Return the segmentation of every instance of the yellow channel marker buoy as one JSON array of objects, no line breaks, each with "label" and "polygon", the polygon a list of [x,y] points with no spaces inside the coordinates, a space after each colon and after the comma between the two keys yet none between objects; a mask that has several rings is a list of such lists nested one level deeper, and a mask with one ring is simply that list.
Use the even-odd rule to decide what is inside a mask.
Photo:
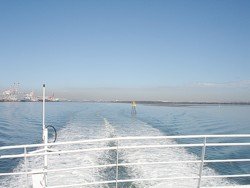
[{"label": "yellow channel marker buoy", "polygon": [[132,101],[132,105],[131,103],[132,107],[131,114],[133,115],[137,113],[136,110],[136,102],[134,101]]}]

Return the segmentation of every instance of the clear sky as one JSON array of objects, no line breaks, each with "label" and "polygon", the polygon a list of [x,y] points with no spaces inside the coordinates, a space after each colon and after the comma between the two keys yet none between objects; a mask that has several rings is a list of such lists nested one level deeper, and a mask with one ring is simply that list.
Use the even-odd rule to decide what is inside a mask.
[{"label": "clear sky", "polygon": [[250,0],[209,0],[205,1],[193,0],[134,1],[76,0],[72,1],[54,0],[33,1],[23,0],[14,1],[2,0],[0,4],[0,91],[9,86],[14,82],[20,82],[23,88],[38,91],[42,83],[46,83],[50,91],[54,91],[58,96],[76,99],[162,100],[173,101],[250,101]]}]

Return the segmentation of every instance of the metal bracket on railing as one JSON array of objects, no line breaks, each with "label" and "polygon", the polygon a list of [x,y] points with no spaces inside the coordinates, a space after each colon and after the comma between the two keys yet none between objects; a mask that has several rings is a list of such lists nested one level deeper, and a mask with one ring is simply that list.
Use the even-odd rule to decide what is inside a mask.
[{"label": "metal bracket on railing", "polygon": [[46,187],[46,183],[45,183],[46,181],[44,173],[42,169],[36,169],[38,170],[33,170],[32,173],[32,187],[35,188],[42,188]]},{"label": "metal bracket on railing", "polygon": [[55,134],[53,142],[55,143],[57,139],[57,132],[54,126],[50,125],[48,125],[47,124],[46,129],[51,128],[54,130],[54,134]]}]

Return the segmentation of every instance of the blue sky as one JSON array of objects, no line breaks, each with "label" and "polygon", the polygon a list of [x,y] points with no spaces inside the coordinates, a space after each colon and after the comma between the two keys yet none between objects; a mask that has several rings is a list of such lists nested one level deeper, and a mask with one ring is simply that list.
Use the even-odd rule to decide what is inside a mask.
[{"label": "blue sky", "polygon": [[202,100],[215,101],[227,100],[232,101],[250,101],[250,36],[250,0],[219,0],[197,1],[191,0],[179,1],[103,1],[12,1],[2,0],[0,4],[0,89],[4,89],[14,82],[20,82],[23,88],[37,90],[44,81],[49,88],[61,96],[77,99],[128,99],[190,101],[198,101]]}]

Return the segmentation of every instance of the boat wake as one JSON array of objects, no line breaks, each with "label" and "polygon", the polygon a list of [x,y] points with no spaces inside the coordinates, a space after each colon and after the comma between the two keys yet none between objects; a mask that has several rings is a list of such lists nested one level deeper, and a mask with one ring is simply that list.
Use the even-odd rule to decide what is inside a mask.
[{"label": "boat wake", "polygon": [[[98,114],[83,119],[83,114],[79,113],[74,119],[73,117],[68,124],[58,132],[58,142],[100,138],[110,138],[119,136],[159,136],[163,135],[159,130],[154,128],[148,124],[135,118],[124,117],[119,119],[113,118],[104,118]],[[199,164],[190,164],[179,163],[175,164],[147,165],[119,167],[118,179],[128,179],[159,178],[181,176],[196,176],[199,171]],[[136,163],[187,160],[196,160],[199,158],[182,148],[165,148],[163,149],[151,148],[149,149],[137,149],[119,150],[119,163]],[[109,151],[96,151],[92,152],[54,155],[49,155],[48,160],[48,169],[57,169],[77,167],[85,167],[95,165],[115,164],[117,154],[114,149]],[[107,167],[105,168],[92,168],[76,169],[71,171],[55,172],[48,173],[48,185],[51,186],[72,184],[78,184],[90,182],[95,182],[113,180],[116,178],[116,167]],[[162,188],[170,187],[177,188],[186,188],[197,187],[198,181],[193,179],[189,180],[183,180],[141,181],[137,181],[130,183],[119,183],[118,187],[136,187],[147,188],[145,187]],[[91,143],[58,146],[52,148],[58,150],[67,150],[99,147],[116,146],[117,144],[114,140],[95,144]],[[175,144],[176,142],[171,139],[143,141],[141,144],[139,141],[123,141],[119,142],[119,146],[156,144]],[[22,187],[19,185],[25,185],[26,177],[16,176],[7,179],[0,183],[0,187]],[[215,179],[206,179],[202,180],[202,186],[233,185],[226,179],[219,178]],[[29,169],[43,169],[43,157],[33,157],[29,159]],[[204,166],[204,175],[214,175],[217,173],[212,169]],[[14,171],[24,171],[24,163],[21,161]],[[115,184],[109,184],[107,185],[90,185],[89,187],[115,187]],[[29,181],[31,185],[31,177]]]}]

